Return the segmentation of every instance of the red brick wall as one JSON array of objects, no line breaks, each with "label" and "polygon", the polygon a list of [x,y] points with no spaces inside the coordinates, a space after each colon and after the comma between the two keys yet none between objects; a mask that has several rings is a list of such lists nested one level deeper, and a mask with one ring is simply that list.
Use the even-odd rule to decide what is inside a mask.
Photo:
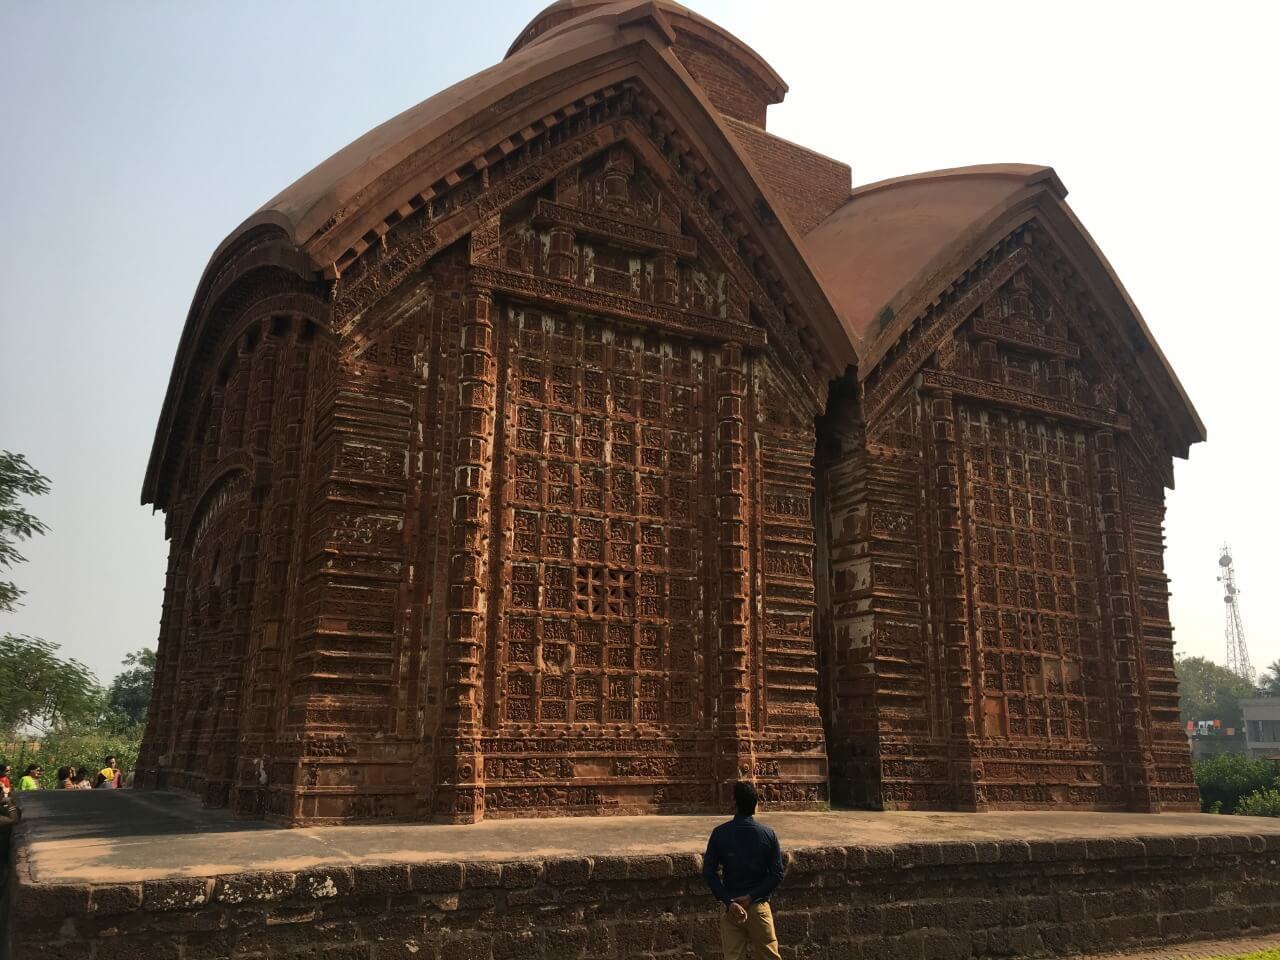
[{"label": "red brick wall", "polygon": [[851,187],[851,167],[768,133],[759,126],[725,115],[724,120],[742,144],[786,214],[801,234],[807,233],[848,199]]}]

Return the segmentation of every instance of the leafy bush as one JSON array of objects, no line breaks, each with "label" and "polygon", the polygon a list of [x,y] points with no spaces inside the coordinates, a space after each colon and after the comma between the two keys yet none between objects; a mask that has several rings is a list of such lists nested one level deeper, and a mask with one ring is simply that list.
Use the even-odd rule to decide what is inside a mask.
[{"label": "leafy bush", "polygon": [[1234,813],[1239,800],[1256,792],[1268,790],[1276,785],[1278,769],[1274,763],[1264,760],[1251,760],[1240,754],[1222,754],[1193,764],[1194,778],[1200,790],[1202,809],[1207,812],[1218,812],[1213,810],[1214,804],[1220,804],[1219,811],[1225,814]]},{"label": "leafy bush", "polygon": [[43,768],[42,788],[49,789],[56,788],[58,768],[65,766],[74,767],[91,775],[101,769],[105,756],[114,755],[117,759],[119,769],[127,775],[136,765],[143,729],[140,725],[116,732],[100,727],[58,730],[44,737],[38,744],[26,745],[18,752],[2,759],[14,766],[15,773],[20,773],[28,763],[39,762]]},{"label": "leafy bush", "polygon": [[72,766],[82,770],[95,772],[101,769],[105,756],[114,755],[117,759],[119,769],[127,773],[133,770],[136,765],[142,734],[142,727],[134,727],[118,733],[95,728],[59,731],[43,740],[41,747],[41,761],[44,765],[46,775],[56,774],[58,767]]},{"label": "leafy bush", "polygon": [[1241,799],[1236,806],[1235,813],[1239,815],[1251,816],[1280,817],[1280,789],[1273,788],[1255,792]]}]

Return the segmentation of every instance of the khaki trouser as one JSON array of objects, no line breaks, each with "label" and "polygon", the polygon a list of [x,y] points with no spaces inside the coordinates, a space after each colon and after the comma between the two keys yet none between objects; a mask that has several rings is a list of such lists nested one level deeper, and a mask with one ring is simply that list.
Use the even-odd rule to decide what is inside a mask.
[{"label": "khaki trouser", "polygon": [[730,912],[725,910],[720,919],[720,929],[724,960],[741,960],[745,957],[748,941],[754,946],[753,956],[759,960],[781,960],[770,907],[767,902],[753,903],[746,908],[747,916],[746,922],[741,924],[734,921]]}]

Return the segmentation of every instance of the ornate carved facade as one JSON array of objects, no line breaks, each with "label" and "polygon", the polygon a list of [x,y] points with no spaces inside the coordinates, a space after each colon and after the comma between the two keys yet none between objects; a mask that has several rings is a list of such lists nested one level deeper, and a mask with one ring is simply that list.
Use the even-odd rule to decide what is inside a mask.
[{"label": "ornate carved facade", "polygon": [[1048,168],[969,168],[849,190],[850,168],[767,134],[764,115],[786,86],[749,47],[674,3],[561,0],[533,20],[501,65],[391,120],[372,141],[345,149],[263,208],[218,249],[195,295],[158,431],[143,498],[166,511],[171,550],[155,689],[139,780],[190,790],[242,814],[293,822],[389,817],[442,819],[707,810],[724,806],[733,779],[754,778],[769,804],[803,809],[839,802],[922,809],[1044,805],[1153,810],[1197,803],[1178,717],[1162,552],[1163,489],[1202,428],[1137,313],[1062,199],[1066,193]]}]

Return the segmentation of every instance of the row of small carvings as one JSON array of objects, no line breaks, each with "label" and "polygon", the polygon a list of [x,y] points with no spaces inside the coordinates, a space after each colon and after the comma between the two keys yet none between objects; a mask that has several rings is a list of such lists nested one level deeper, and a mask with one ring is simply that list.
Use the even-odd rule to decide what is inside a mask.
[{"label": "row of small carvings", "polygon": [[[723,742],[723,738],[712,734],[675,739],[627,736],[621,733],[617,736],[554,737],[519,738],[483,737],[476,744],[483,754],[585,754],[684,755],[711,752],[715,744]],[[314,758],[356,756],[361,751],[361,741],[340,735],[332,737],[311,737],[291,743],[282,743],[276,754]],[[752,738],[752,748],[757,752],[809,754],[822,751],[823,741],[819,736],[767,735]]]}]

